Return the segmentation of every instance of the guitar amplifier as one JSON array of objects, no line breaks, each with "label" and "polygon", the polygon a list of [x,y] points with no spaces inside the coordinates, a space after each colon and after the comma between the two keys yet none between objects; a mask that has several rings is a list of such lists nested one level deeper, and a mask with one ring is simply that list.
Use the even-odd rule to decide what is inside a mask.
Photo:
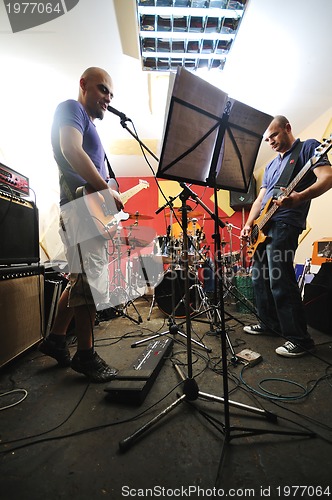
[{"label": "guitar amplifier", "polygon": [[29,264],[38,263],[40,258],[39,245],[38,210],[33,202],[6,191],[0,190],[0,228],[1,232],[0,249],[0,265],[8,265]]},{"label": "guitar amplifier", "polygon": [[312,259],[311,263],[314,265],[321,265],[324,263],[332,263],[332,237],[327,237],[314,242],[313,247],[312,255]]},{"label": "guitar amplifier", "polygon": [[306,318],[308,325],[318,330],[327,334],[332,334],[332,313],[331,309],[332,295],[332,262],[327,262],[322,264],[321,268],[310,283],[305,285],[304,290],[304,296],[303,300]]},{"label": "guitar amplifier", "polygon": [[1,320],[0,327],[0,367],[4,365],[37,343],[43,337],[44,321],[44,281],[43,268],[39,266],[33,265],[32,266],[6,267],[0,268],[0,316]]}]

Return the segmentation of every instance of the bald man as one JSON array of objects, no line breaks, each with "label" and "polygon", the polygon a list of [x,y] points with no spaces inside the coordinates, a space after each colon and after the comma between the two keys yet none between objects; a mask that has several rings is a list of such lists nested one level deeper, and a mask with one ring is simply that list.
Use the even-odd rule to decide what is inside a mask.
[{"label": "bald man", "polygon": [[[70,99],[59,104],[55,112],[52,128],[51,139],[55,159],[59,169],[60,193],[60,234],[64,245],[70,273],[68,285],[62,294],[58,306],[57,313],[49,336],[43,340],[39,346],[41,352],[55,359],[61,367],[70,367],[75,371],[84,375],[92,382],[107,382],[116,376],[117,370],[108,365],[95,351],[93,333],[97,304],[105,304],[109,303],[107,241],[100,235],[95,234],[92,220],[87,220],[86,213],[76,208],[76,189],[87,185],[91,191],[102,192],[106,203],[111,209],[119,210],[122,206],[119,195],[115,189],[117,185],[114,174],[105,164],[106,155],[94,123],[96,119],[103,119],[105,112],[113,97],[113,83],[109,74],[103,69],[96,67],[89,67],[82,75],[79,81],[79,94],[77,100]],[[67,331],[73,317],[75,321],[75,331],[77,338],[77,350],[72,359],[66,342]],[[114,182],[110,184],[110,176]]]},{"label": "bald man", "polygon": [[278,115],[271,122],[264,135],[264,139],[278,155],[267,165],[258,197],[253,204],[240,236],[246,241],[251,232],[253,224],[272,197],[277,207],[264,231],[267,238],[265,242],[257,247],[253,257],[252,279],[256,302],[259,324],[243,327],[246,333],[254,335],[279,334],[287,341],[275,350],[278,355],[290,358],[302,356],[314,349],[314,343],[308,332],[300,291],[296,281],[294,269],[294,257],[298,244],[299,236],[306,226],[306,220],[312,199],[321,195],[332,187],[332,170],[327,155],[323,155],[310,169],[289,195],[285,196],[284,189],[275,190],[281,174],[290,163],[290,182],[314,155],[319,142],[313,138],[301,142],[293,134],[291,125],[286,117]]}]

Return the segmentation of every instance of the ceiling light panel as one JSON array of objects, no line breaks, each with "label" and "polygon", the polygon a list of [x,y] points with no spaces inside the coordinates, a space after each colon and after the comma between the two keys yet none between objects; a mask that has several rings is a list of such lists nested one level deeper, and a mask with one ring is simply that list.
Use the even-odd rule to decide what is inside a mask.
[{"label": "ceiling light panel", "polygon": [[175,71],[179,65],[193,70],[202,69],[217,69],[222,70],[237,33],[249,0],[136,0],[140,52],[143,70],[150,71]]}]

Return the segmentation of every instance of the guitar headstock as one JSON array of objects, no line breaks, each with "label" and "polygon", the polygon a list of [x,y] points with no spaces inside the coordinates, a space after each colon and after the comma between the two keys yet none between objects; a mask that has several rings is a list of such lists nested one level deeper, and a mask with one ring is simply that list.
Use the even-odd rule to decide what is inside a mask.
[{"label": "guitar headstock", "polygon": [[149,183],[145,180],[139,179],[139,184],[143,184],[142,185],[141,187],[145,189],[148,188],[149,188]]},{"label": "guitar headstock", "polygon": [[320,157],[327,153],[331,148],[332,146],[332,134],[330,134],[330,137],[326,139],[316,148],[315,153],[316,155]]}]

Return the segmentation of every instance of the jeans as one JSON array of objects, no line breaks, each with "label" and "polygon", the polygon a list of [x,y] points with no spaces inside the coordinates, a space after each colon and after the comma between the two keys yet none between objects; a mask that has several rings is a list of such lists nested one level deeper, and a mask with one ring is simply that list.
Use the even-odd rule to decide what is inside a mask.
[{"label": "jeans", "polygon": [[301,344],[310,341],[305,318],[305,313],[299,288],[296,280],[294,268],[294,257],[298,244],[298,239],[301,229],[276,220],[265,233],[267,237],[267,243],[259,246],[254,256],[252,271],[252,279],[258,315],[262,324],[291,341]]}]

